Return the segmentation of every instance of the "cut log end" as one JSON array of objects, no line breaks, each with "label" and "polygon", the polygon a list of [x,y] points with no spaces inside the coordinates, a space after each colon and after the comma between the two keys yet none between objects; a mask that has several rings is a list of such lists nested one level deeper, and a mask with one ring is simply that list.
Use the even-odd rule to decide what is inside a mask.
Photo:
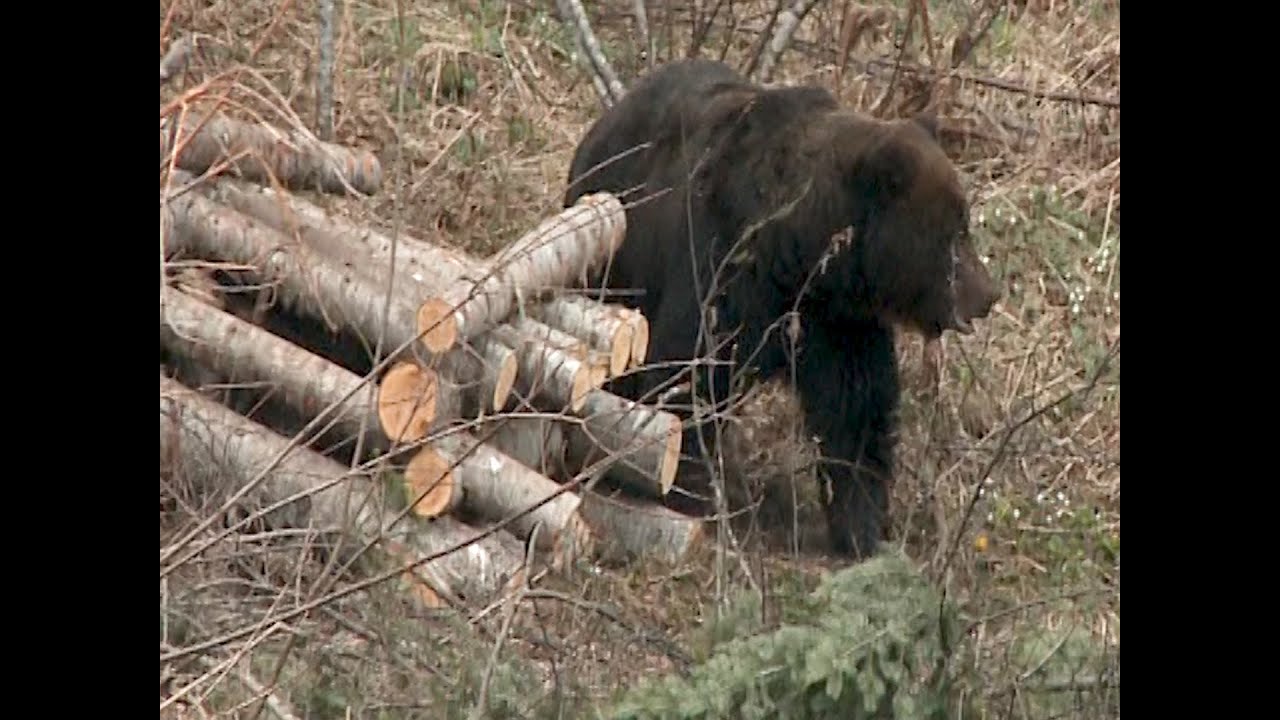
[{"label": "cut log end", "polygon": [[590,370],[591,388],[601,388],[609,377],[610,369],[607,363],[591,363],[589,366]]},{"label": "cut log end", "polygon": [[433,518],[450,512],[461,503],[461,493],[453,475],[450,462],[446,457],[433,448],[423,448],[409,462],[405,468],[404,475],[410,502],[416,500],[413,505],[413,513],[421,517]]},{"label": "cut log end", "polygon": [[591,365],[587,363],[580,363],[580,369],[573,375],[569,405],[570,410],[575,413],[581,412],[586,403],[588,393],[594,389],[594,373]]},{"label": "cut log end", "polygon": [[422,606],[428,609],[440,609],[446,607],[445,603],[435,591],[428,585],[411,572],[406,572],[404,576],[406,582],[410,588],[411,596],[417,600]]},{"label": "cut log end", "polygon": [[562,531],[556,536],[552,552],[552,567],[557,570],[561,570],[570,566],[577,560],[590,558],[595,554],[596,542],[591,527],[576,511],[569,519]]},{"label": "cut log end", "polygon": [[664,496],[670,491],[677,473],[681,453],[683,436],[681,426],[678,422],[668,431],[662,460],[662,464],[659,476],[659,489]]},{"label": "cut log end", "polygon": [[518,361],[514,352],[509,352],[504,354],[496,371],[491,402],[493,412],[501,412],[506,406],[513,391],[518,373]]},{"label": "cut log end", "polygon": [[643,365],[646,360],[649,341],[649,329],[647,319],[637,312],[632,315],[632,340],[630,354],[631,367],[635,368]]},{"label": "cut log end", "polygon": [[614,336],[610,350],[608,371],[611,376],[618,376],[625,372],[629,364],[633,362],[635,339],[635,333],[632,327],[623,324]]},{"label": "cut log end", "polygon": [[438,379],[434,371],[409,362],[401,362],[392,367],[386,374],[379,385],[377,401],[377,413],[384,434],[394,442],[413,442],[425,436],[436,417],[438,394]]},{"label": "cut log end", "polygon": [[459,334],[457,317],[452,304],[440,298],[432,298],[425,301],[420,307],[417,314],[417,326],[423,344],[432,354],[440,354],[452,348],[457,342]]}]

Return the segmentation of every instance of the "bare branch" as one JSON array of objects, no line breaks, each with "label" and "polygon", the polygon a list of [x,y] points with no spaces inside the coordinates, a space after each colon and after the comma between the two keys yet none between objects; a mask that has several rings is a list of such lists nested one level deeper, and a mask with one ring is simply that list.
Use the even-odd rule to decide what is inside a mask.
[{"label": "bare branch", "polygon": [[162,162],[167,162],[171,151],[177,150],[176,167],[198,175],[224,162],[234,163],[236,172],[255,181],[270,182],[275,178],[291,188],[318,189],[328,193],[345,194],[353,190],[366,194],[377,193],[382,183],[382,167],[377,157],[370,152],[318,140],[299,130],[286,130],[263,123],[246,123],[215,112],[208,115],[181,112],[179,121],[170,116],[160,122],[160,155]]},{"label": "bare branch", "polygon": [[802,21],[817,4],[817,0],[797,0],[790,8],[783,11],[778,15],[775,29],[761,58],[758,78],[762,82],[766,83],[770,82],[780,57],[790,44],[792,37]]},{"label": "bare branch", "polygon": [[625,93],[625,89],[603,53],[590,25],[584,8],[579,0],[557,0],[557,5],[563,22],[574,28],[576,42],[603,102],[607,107],[619,101]]}]

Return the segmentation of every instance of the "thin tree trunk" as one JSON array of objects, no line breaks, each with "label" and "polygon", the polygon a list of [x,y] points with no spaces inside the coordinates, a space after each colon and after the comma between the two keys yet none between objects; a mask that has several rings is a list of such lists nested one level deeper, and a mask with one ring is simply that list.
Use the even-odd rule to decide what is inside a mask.
[{"label": "thin tree trunk", "polygon": [[173,149],[182,146],[175,165],[186,171],[200,175],[223,161],[231,163],[231,171],[254,181],[268,183],[275,178],[287,187],[298,189],[315,189],[334,194],[348,194],[348,186],[360,193],[371,194],[378,192],[382,181],[382,169],[379,161],[372,153],[314,139],[296,130],[286,130],[265,124],[238,121],[220,114],[207,115],[195,112],[178,111],[160,120],[160,157],[163,162]]},{"label": "thin tree trunk", "polygon": [[579,297],[563,296],[553,298],[546,303],[530,309],[530,315],[553,328],[583,340],[593,349],[604,354],[608,361],[606,367],[609,376],[621,375],[627,369],[633,353],[634,331],[632,323],[608,306]]},{"label": "thin tree trunk", "polygon": [[[559,564],[573,555],[585,556],[591,552],[591,536],[577,510],[581,502],[578,494],[564,489],[557,483],[467,432],[453,432],[436,437],[414,457],[406,471],[406,480],[414,497],[423,497],[414,508],[421,515],[430,517],[460,509],[487,521],[500,522],[520,513],[526,513],[506,526],[517,537],[528,540],[535,525],[542,524],[538,542],[540,549],[553,552]],[[535,510],[524,512],[541,502]]]},{"label": "thin tree trunk", "polygon": [[480,282],[459,279],[440,295],[426,299],[418,311],[418,326],[427,349],[434,353],[445,352],[460,340],[467,340],[506,320],[515,308],[518,296],[536,295],[569,285],[572,277],[584,275],[615,252],[625,235],[625,215],[621,203],[612,195],[602,193],[584,197],[576,205],[542,221],[487,264],[492,272]]},{"label": "thin tree trunk", "polygon": [[794,35],[800,24],[817,3],[817,0],[796,0],[790,7],[780,13],[777,18],[777,24],[761,58],[758,77],[762,83],[771,83],[779,59],[782,54],[789,46]]},{"label": "thin tree trunk", "polygon": [[[704,524],[701,520],[684,515],[644,498],[605,497],[593,490],[585,489],[580,493],[581,502],[577,513],[588,523],[598,556],[606,558],[653,557],[672,563],[681,562],[702,539]],[[478,431],[487,435],[489,444],[546,476],[567,480],[575,475],[582,462],[572,462],[567,431],[570,425],[552,418],[525,415],[495,420],[492,432],[487,423]]]},{"label": "thin tree trunk", "polygon": [[493,337],[507,346],[514,348],[519,366],[515,388],[524,396],[525,404],[545,409],[556,410],[566,408],[573,412],[581,411],[592,379],[589,367],[578,359],[556,348],[524,336],[508,324],[491,329]]},{"label": "thin tree trunk", "polygon": [[634,558],[654,558],[670,564],[677,564],[685,560],[690,552],[703,541],[705,524],[699,519],[685,515],[651,501],[616,494],[606,497],[593,491],[582,494],[582,506],[579,511],[597,538],[597,552],[603,560],[628,560]]},{"label": "thin tree trunk", "polygon": [[557,5],[563,22],[574,30],[575,41],[583,55],[583,60],[587,67],[603,103],[607,106],[613,105],[623,97],[625,90],[604,54],[591,28],[582,3],[578,0],[557,0]]},{"label": "thin tree trunk", "polygon": [[[171,288],[164,288],[161,294],[160,341],[162,346],[211,370],[228,382],[271,382],[285,403],[307,418],[314,417],[325,408],[336,407],[335,418],[337,430],[356,438],[363,428],[371,451],[384,452],[390,448],[390,443],[368,399],[369,394],[362,378],[253,324]],[[434,373],[429,373],[429,382],[434,383]],[[434,414],[434,400],[428,410]]]}]

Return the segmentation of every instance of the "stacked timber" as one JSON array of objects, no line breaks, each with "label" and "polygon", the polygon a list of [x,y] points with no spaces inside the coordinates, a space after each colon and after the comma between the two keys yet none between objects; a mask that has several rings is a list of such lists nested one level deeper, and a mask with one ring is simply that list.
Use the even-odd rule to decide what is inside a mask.
[{"label": "stacked timber", "polygon": [[[272,398],[318,435],[317,427],[355,440],[352,465],[366,469],[386,461],[398,470],[407,520],[386,509],[339,519],[335,501],[310,502],[311,522],[351,522],[357,537],[390,537],[392,555],[420,558],[470,530],[489,544],[423,565],[415,581],[427,597],[485,597],[522,572],[523,556],[509,544],[529,539],[557,565],[606,551],[678,561],[700,540],[701,523],[658,504],[671,487],[680,453],[681,423],[673,414],[626,400],[604,389],[605,382],[645,363],[649,327],[639,312],[565,291],[615,252],[625,236],[625,215],[618,199],[602,192],[545,219],[493,257],[484,259],[411,237],[394,238],[327,212],[289,189],[311,188],[328,193],[375,191],[382,172],[371,155],[215,115],[211,121],[162,124],[161,157],[171,169],[161,193],[163,250],[171,265],[230,268],[209,288],[183,269],[161,287],[161,351],[227,383],[272,387]],[[227,470],[241,487],[262,487],[276,500],[304,485],[350,484],[348,468],[300,442],[297,447],[271,428],[197,396],[162,372],[162,453],[193,447],[214,426],[237,435],[242,458]],[[269,288],[279,307],[229,308],[218,300],[226,277]],[[341,333],[366,339],[376,349],[372,367],[356,372],[333,348]],[[616,480],[629,497],[609,499],[583,482],[604,477]],[[201,458],[182,456],[182,461],[201,467]],[[301,329],[303,320],[328,332]]]}]

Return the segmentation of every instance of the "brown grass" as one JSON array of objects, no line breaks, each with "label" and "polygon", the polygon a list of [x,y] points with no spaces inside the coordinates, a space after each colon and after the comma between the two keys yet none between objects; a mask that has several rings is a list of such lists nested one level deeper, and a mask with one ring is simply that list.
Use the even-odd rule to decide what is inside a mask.
[{"label": "brown grass", "polygon": [[[956,76],[941,83],[936,96],[948,148],[971,187],[976,239],[1004,286],[1005,298],[972,337],[947,337],[941,381],[928,382],[918,337],[902,337],[901,350],[906,388],[895,504],[899,542],[976,621],[972,635],[993,702],[1018,695],[1009,651],[1027,631],[1078,627],[1119,657],[1119,253],[1119,3],[1031,1],[1011,4],[982,37]],[[335,142],[371,148],[384,160],[385,191],[365,201],[312,198],[367,222],[486,255],[558,208],[570,153],[600,106],[550,3],[434,0],[407,4],[403,38],[394,2],[338,4]],[[806,461],[815,449],[796,436],[794,402],[779,384],[761,388],[731,432],[733,498],[768,501],[733,528],[745,555],[736,560],[710,551],[677,570],[636,566],[582,569],[571,579],[547,577],[541,586],[564,594],[525,602],[502,653],[530,659],[542,672],[542,688],[605,701],[620,688],[680,663],[658,637],[690,644],[732,588],[757,587],[774,594],[805,586],[832,564],[818,553],[825,538],[802,531],[818,524]],[[415,617],[394,587],[343,600],[265,638],[209,655],[219,662],[242,650],[247,661],[225,677],[196,662],[162,668],[162,697],[204,676],[163,714],[245,716],[249,673],[278,705],[312,717],[438,716],[412,677],[429,677],[453,688],[474,682],[446,659],[463,646],[443,619]],[[314,73],[318,32],[311,3],[163,1],[161,53],[182,33],[207,34],[189,74],[162,88],[162,107],[203,86],[201,105],[221,96],[232,115],[315,128]],[[300,603],[339,580],[295,559],[309,555],[303,537],[243,537],[191,563],[162,584],[162,641],[176,647],[263,619],[273,608]],[[850,104],[888,117],[913,110],[923,86],[919,73],[893,73],[891,65],[907,12],[861,35],[840,74],[840,3],[820,3],[780,65],[775,82],[823,82]],[[721,11],[702,52],[738,63],[749,51],[772,3],[755,0]],[[629,2],[588,3],[595,31],[626,83],[641,66]],[[932,57],[917,28],[903,54],[915,66],[944,65],[976,5],[931,8]],[[161,542],[201,515],[189,495],[162,482]],[[664,18],[661,3],[650,3],[650,29],[664,43],[669,29],[683,49],[691,34],[689,9]],[[498,607],[472,622],[480,638],[492,641],[506,611]],[[1077,96],[1116,101],[1117,107],[1066,100]],[[484,666],[488,647],[460,654]],[[1075,716],[1102,717],[1096,707]]]}]

